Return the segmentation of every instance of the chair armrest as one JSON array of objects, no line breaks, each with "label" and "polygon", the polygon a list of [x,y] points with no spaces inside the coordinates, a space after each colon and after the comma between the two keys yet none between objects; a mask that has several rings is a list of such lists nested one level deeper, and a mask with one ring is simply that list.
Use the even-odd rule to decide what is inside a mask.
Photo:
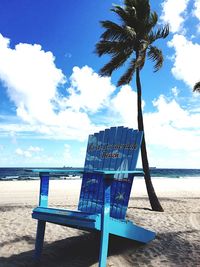
[{"label": "chair armrest", "polygon": [[85,172],[83,170],[85,169],[81,168],[79,169],[62,169],[64,170],[60,169],[27,169],[24,171],[38,173],[44,174],[45,173],[60,175],[68,173],[81,173]]}]

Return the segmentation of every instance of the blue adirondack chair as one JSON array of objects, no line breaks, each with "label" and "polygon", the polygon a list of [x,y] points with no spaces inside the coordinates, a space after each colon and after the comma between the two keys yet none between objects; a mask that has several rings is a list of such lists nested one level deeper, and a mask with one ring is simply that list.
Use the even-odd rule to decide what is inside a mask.
[{"label": "blue adirondack chair", "polygon": [[[125,219],[129,199],[134,176],[143,175],[143,172],[135,170],[143,133],[132,129],[121,127],[112,127],[89,136],[87,148],[85,164],[83,170],[63,170],[63,171],[51,169],[33,169],[34,172],[39,172],[40,178],[40,187],[39,206],[33,210],[32,217],[38,221],[35,249],[35,258],[39,260],[42,252],[46,221],[66,226],[86,230],[93,230],[101,232],[101,239],[99,261],[99,267],[106,267],[109,236],[111,234],[145,243],[149,242],[155,237],[155,233],[136,225],[132,222]],[[53,208],[48,207],[48,198],[49,178],[51,174],[62,174],[65,172],[77,172],[82,173],[83,177],[78,207],[77,211]]]}]

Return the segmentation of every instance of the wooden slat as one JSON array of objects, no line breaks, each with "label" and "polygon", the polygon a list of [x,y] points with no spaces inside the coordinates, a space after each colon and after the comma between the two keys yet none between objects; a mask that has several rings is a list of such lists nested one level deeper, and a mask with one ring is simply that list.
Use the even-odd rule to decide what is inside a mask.
[{"label": "wooden slat", "polygon": [[[111,127],[111,128],[89,136],[85,165],[85,170],[101,170],[109,173],[109,171],[116,171],[114,176],[117,181],[113,181],[111,188],[111,216],[115,218],[124,219],[126,212],[131,189],[132,183],[132,175],[125,173],[127,171],[135,170],[138,154],[138,150],[134,149],[135,145],[139,148],[141,140],[141,136],[138,131],[133,131],[132,129],[121,127]],[[100,213],[103,205],[103,175],[96,173],[89,174],[84,174],[83,177],[78,209],[87,212],[95,212]]]}]

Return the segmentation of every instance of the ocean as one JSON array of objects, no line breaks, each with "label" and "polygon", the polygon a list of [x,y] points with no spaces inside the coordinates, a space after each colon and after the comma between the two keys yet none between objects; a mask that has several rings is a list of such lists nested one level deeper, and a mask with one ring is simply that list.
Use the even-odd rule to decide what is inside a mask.
[{"label": "ocean", "polygon": [[[200,180],[200,169],[185,169],[165,168],[152,168],[150,169],[152,178],[199,178]],[[33,173],[29,172],[26,171],[27,168],[0,168],[0,181],[22,180],[35,180],[39,179],[37,173]],[[55,175],[51,178],[54,179],[79,179],[82,177],[76,177],[78,176],[74,173],[75,174],[71,173],[68,175],[66,174],[59,177]],[[62,171],[64,169],[62,168],[54,168]]]}]

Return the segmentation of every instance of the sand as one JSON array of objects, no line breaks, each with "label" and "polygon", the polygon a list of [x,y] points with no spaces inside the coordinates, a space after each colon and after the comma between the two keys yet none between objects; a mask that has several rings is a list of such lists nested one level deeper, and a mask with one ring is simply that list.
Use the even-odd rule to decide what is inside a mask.
[{"label": "sand", "polygon": [[[195,267],[200,266],[200,179],[153,179],[155,190],[161,202],[164,209],[163,213],[151,211],[143,179],[135,179],[127,214],[127,218],[136,222],[137,224],[153,230],[157,233],[156,239],[146,245],[142,245],[132,241],[112,236],[110,238],[107,266],[117,267],[132,266],[153,267],[157,266],[168,267]],[[99,235],[48,223],[46,228],[45,241],[42,260],[40,265],[34,265],[32,258],[34,247],[36,227],[36,221],[31,218],[32,209],[37,205],[39,188],[39,181],[9,181],[0,183],[0,267],[23,267],[27,266],[56,267],[98,266],[99,240]],[[81,182],[80,180],[62,180],[58,181],[52,180],[50,186],[50,206],[65,207],[68,209],[76,209],[78,200]]]}]

